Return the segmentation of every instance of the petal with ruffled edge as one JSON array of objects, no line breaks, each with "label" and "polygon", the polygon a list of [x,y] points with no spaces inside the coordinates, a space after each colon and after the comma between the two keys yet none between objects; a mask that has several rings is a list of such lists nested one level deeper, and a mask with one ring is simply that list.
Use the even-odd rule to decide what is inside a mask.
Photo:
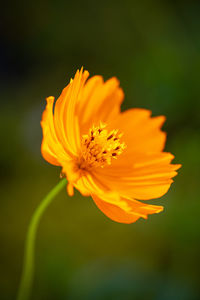
[{"label": "petal with ruffled edge", "polygon": [[119,159],[110,166],[106,166],[105,168],[99,168],[93,171],[93,177],[98,181],[100,181],[110,189],[117,191],[121,195],[125,197],[130,197],[135,199],[144,200],[148,200],[158,198],[165,194],[168,190],[170,186],[173,181],[172,178],[177,174],[176,170],[182,165],[174,165],[170,163],[174,156],[169,153],[164,153],[148,154],[142,153],[144,154],[136,154],[127,161]]},{"label": "petal with ruffled edge", "polygon": [[53,111],[54,97],[51,96],[46,99],[47,102],[46,107],[43,113],[42,118],[41,125],[43,132],[43,138],[41,146],[41,152],[44,158],[50,163],[57,166],[61,165],[60,161],[60,157],[62,160],[66,160],[69,158],[67,154],[56,133],[54,123],[53,115]]},{"label": "petal with ruffled edge", "polygon": [[77,109],[77,113],[80,117],[79,119],[81,131],[83,133],[87,133],[89,129],[93,125],[99,125],[100,121],[106,123],[110,121],[118,116],[120,112],[120,106],[124,98],[124,94],[122,90],[119,86],[119,81],[114,77],[104,82],[101,76],[94,76],[87,81],[80,95],[81,100],[78,104]]},{"label": "petal with ruffled edge", "polygon": [[87,173],[78,180],[75,186],[84,196],[92,195],[93,200],[103,213],[113,220],[118,222],[125,223],[134,223],[137,219],[141,217],[146,219],[148,214],[152,214],[161,212],[164,208],[162,206],[148,205],[130,198],[128,199],[124,197],[120,196],[120,194],[114,190],[110,190],[107,186],[104,185],[102,180],[99,180],[93,176],[91,174]]},{"label": "petal with ruffled edge", "polygon": [[57,133],[63,146],[65,147],[66,151],[69,151],[73,156],[77,156],[80,150],[80,141],[81,139],[80,134],[79,121],[79,117],[77,113],[77,106],[80,101],[81,93],[84,85],[89,75],[88,71],[83,71],[83,67],[81,70],[76,72],[74,79],[70,81],[69,85],[63,90],[55,105],[54,119],[55,127]]},{"label": "petal with ruffled edge", "polygon": [[90,74],[82,69],[81,69],[80,73],[78,69],[75,75],[74,80],[71,80],[67,86],[62,92],[60,96],[57,100],[55,106],[54,113],[53,115],[53,111],[54,97],[47,97],[47,104],[44,112],[43,112],[41,124],[43,132],[43,139],[41,149],[42,154],[45,159],[50,163],[56,165],[61,165],[65,164],[72,159],[78,155],[80,150],[80,139],[81,141],[80,133],[78,116],[76,112],[77,106],[78,101],[80,101],[80,95],[86,80],[89,75]]},{"label": "petal with ruffled edge", "polygon": [[166,133],[160,130],[165,120],[165,116],[151,117],[151,111],[144,109],[140,109],[130,109],[122,113],[114,120],[108,125],[112,128],[119,129],[123,134],[123,139],[127,146],[126,155],[129,155],[133,152],[159,152],[163,150],[165,144],[166,138]]},{"label": "petal with ruffled edge", "polygon": [[92,195],[92,197],[95,203],[100,210],[108,217],[114,221],[121,223],[128,223],[126,224],[132,223],[136,221],[140,218],[142,218],[146,219],[149,214],[159,213],[163,210],[162,206],[151,205],[145,204],[135,200],[129,200],[124,198],[120,198],[123,203],[126,202],[127,206],[126,208],[120,206],[120,203],[115,204],[107,202],[101,199],[96,195]]}]

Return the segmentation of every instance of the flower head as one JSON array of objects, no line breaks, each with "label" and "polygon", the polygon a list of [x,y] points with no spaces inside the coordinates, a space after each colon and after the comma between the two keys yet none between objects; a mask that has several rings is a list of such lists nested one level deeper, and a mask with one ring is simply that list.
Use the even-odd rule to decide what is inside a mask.
[{"label": "flower head", "polygon": [[130,109],[124,112],[119,111],[125,94],[119,86],[119,81],[114,77],[104,82],[101,76],[94,76],[88,80],[89,73],[82,69],[77,71],[74,78],[64,89],[54,105],[54,97],[48,97],[46,107],[43,113],[41,124],[43,132],[43,139],[41,149],[44,159],[50,163],[62,167],[61,175],[67,178],[68,182],[67,191],[72,196],[74,187],[78,189],[85,196],[91,195],[95,203],[103,213],[113,220],[122,223],[132,223],[141,217],[146,219],[149,214],[159,213],[163,210],[163,206],[150,205],[137,200],[148,200],[161,197],[167,192],[180,165],[172,165],[171,161],[175,157],[169,153],[163,152],[166,138],[166,134],[160,129],[165,120],[165,116],[151,117],[151,111],[144,109]]}]

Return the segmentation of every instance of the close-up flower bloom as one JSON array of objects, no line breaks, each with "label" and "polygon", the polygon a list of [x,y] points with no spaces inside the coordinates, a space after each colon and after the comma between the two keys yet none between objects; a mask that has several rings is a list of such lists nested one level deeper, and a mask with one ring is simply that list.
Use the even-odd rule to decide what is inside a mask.
[{"label": "close-up flower bloom", "polygon": [[62,167],[61,176],[67,178],[68,182],[67,188],[68,194],[72,196],[75,187],[83,196],[91,196],[99,209],[112,220],[122,223],[132,223],[141,218],[147,219],[147,215],[161,212],[164,207],[141,202],[161,197],[168,191],[180,165],[170,163],[174,157],[171,153],[163,152],[167,134],[160,130],[165,120],[165,116],[151,117],[151,110],[136,108],[121,112],[120,107],[125,95],[119,85],[119,81],[114,77],[104,82],[102,76],[95,76],[88,79],[89,73],[82,69],[76,72],[75,76],[63,90],[54,107],[54,96],[47,97],[47,104],[42,116],[41,124],[43,132],[41,151],[45,160],[54,165]]}]

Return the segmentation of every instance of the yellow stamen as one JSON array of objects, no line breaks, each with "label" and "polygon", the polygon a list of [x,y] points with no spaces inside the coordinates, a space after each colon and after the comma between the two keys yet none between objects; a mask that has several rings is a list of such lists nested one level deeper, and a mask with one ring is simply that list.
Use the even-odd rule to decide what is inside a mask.
[{"label": "yellow stamen", "polygon": [[80,165],[80,168],[97,167],[99,166],[103,168],[106,164],[110,165],[112,158],[116,159],[123,151],[126,146],[124,142],[119,142],[122,135],[118,133],[118,130],[113,130],[109,132],[105,129],[106,125],[102,123],[98,126],[93,126],[89,131],[89,135],[82,135],[82,151],[81,155],[82,157]]}]

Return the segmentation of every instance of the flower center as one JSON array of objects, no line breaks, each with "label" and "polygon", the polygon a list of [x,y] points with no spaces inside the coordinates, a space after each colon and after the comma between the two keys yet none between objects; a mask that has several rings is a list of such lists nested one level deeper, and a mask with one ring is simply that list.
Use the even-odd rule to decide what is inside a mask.
[{"label": "flower center", "polygon": [[117,130],[113,130],[109,132],[108,131],[105,124],[101,123],[99,126],[93,126],[89,131],[89,135],[83,135],[81,143],[82,145],[82,158],[80,166],[82,168],[93,167],[97,167],[99,166],[103,168],[106,164],[110,165],[112,158],[116,159],[123,151],[126,147],[125,143],[119,141],[123,134],[119,134]]}]

